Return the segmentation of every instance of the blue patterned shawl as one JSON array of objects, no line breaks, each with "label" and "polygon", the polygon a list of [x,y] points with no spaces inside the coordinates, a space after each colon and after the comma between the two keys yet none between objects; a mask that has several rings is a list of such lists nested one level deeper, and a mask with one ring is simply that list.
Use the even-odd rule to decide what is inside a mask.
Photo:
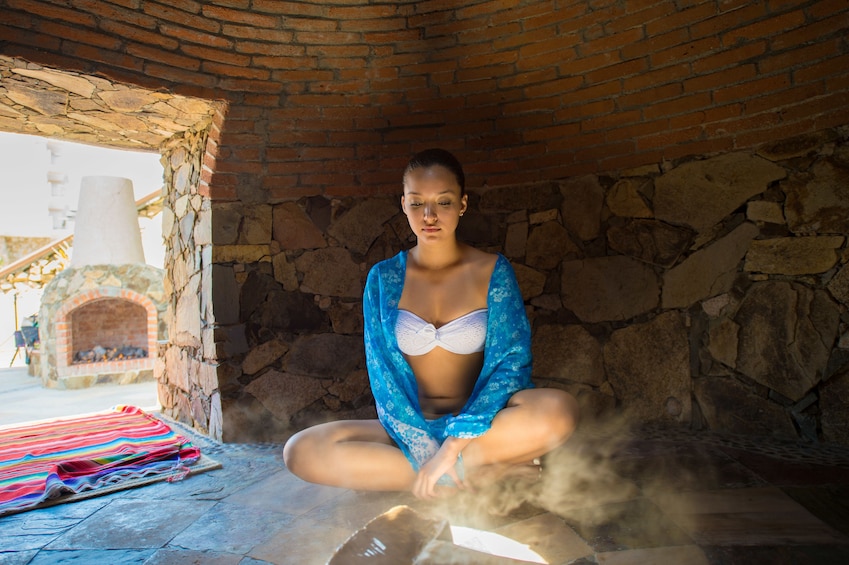
[{"label": "blue patterned shawl", "polygon": [[369,273],[363,299],[365,351],[370,382],[376,405],[379,420],[416,470],[433,456],[447,437],[472,438],[482,435],[490,428],[492,420],[498,411],[505,407],[510,397],[517,391],[533,387],[531,380],[531,351],[530,328],[523,301],[513,269],[508,260],[499,254],[488,288],[488,323],[483,366],[470,397],[458,415],[449,414],[434,421],[426,421],[420,410],[416,380],[409,365],[399,349],[395,335],[395,326],[405,277],[407,253],[403,251],[393,257],[380,262],[373,266]]}]

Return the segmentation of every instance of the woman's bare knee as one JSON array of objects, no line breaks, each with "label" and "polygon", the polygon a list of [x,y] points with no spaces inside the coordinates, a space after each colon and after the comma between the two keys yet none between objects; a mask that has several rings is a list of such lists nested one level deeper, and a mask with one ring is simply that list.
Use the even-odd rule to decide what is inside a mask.
[{"label": "woman's bare knee", "polygon": [[310,436],[315,435],[315,430],[309,428],[296,433],[284,444],[283,453],[284,462],[288,470],[299,477],[304,478],[309,466],[309,461],[313,458],[311,454],[315,451],[313,445],[315,440]]},{"label": "woman's bare knee", "polygon": [[548,437],[545,441],[552,449],[568,440],[577,426],[579,414],[578,405],[574,396],[564,390],[549,388],[523,390],[528,394],[523,398],[517,398],[517,404],[527,404],[532,405],[534,415],[542,429],[542,433]]},{"label": "woman's bare knee", "polygon": [[341,428],[340,423],[321,424],[307,428],[296,433],[284,444],[283,456],[286,467],[295,475],[306,480],[312,480],[313,469],[320,464],[321,459],[329,454],[333,445],[338,439],[339,432]]},{"label": "woman's bare knee", "polygon": [[335,465],[334,460],[340,445],[351,441],[380,444],[392,444],[391,440],[377,420],[350,420],[322,423],[305,429],[294,434],[285,444],[283,450],[284,462],[288,470],[301,479],[311,482],[327,483],[328,473],[332,474]]},{"label": "woman's bare knee", "polygon": [[548,397],[551,404],[550,410],[554,439],[558,445],[563,443],[568,440],[577,427],[579,420],[579,410],[577,401],[573,395],[565,391],[555,389],[551,389],[552,394]]}]

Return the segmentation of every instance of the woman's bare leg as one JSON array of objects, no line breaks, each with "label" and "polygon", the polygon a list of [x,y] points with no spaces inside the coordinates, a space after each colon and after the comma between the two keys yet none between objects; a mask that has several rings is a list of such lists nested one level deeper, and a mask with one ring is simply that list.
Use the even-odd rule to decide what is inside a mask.
[{"label": "woman's bare leg", "polygon": [[399,448],[394,444],[378,420],[346,420],[322,424],[305,429],[292,436],[284,447],[284,459],[287,467],[292,473],[306,481],[332,486],[362,490],[399,491],[410,490],[416,476],[410,464]]},{"label": "woman's bare leg", "polygon": [[513,395],[507,405],[494,418],[490,430],[467,445],[462,452],[464,466],[472,476],[479,470],[492,466],[500,467],[512,465],[527,464],[551,451],[566,441],[574,431],[578,421],[578,403],[570,393],[556,389],[534,388],[520,391]]},{"label": "woman's bare leg", "polygon": [[[326,423],[306,429],[292,436],[284,448],[284,458],[287,466],[292,473],[309,482],[359,490],[409,491],[415,481],[416,475],[403,453],[396,447],[378,420],[349,420]],[[475,474],[487,475],[487,469],[496,471],[494,477],[498,476],[504,467],[530,463],[565,442],[576,428],[578,416],[577,403],[573,396],[561,390],[535,388],[517,392],[493,420],[491,429],[467,445],[462,454],[465,469],[473,480]]]}]

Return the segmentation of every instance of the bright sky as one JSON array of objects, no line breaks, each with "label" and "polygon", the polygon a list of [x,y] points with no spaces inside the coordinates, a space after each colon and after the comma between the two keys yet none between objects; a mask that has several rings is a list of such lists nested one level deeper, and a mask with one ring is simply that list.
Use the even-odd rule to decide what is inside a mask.
[{"label": "bright sky", "polygon": [[[65,230],[55,230],[47,207],[53,199],[73,210],[77,209],[81,179],[85,176],[116,176],[129,178],[133,183],[136,200],[162,188],[163,173],[159,154],[119,150],[57,140],[61,148],[55,164],[51,165],[51,154],[47,146],[49,138],[0,132],[0,235],[31,237],[47,237],[60,238],[73,233],[73,221],[68,222]],[[47,171],[54,171],[67,175],[67,181],[64,185],[64,196],[54,199]]]}]

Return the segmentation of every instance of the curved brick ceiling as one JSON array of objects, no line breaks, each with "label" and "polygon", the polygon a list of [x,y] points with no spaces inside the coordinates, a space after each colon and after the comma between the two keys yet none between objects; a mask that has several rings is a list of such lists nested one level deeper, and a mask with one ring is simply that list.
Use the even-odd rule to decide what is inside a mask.
[{"label": "curved brick ceiling", "polygon": [[843,51],[849,8],[829,2],[724,2],[609,1],[477,0],[461,3],[438,0],[392,3],[381,0],[256,0],[94,1],[3,0],[0,52],[44,65],[114,79],[164,93],[227,101],[227,115],[222,114],[210,194],[217,199],[290,198],[294,195],[396,193],[398,172],[414,150],[436,144],[452,150],[466,163],[469,186],[498,186],[615,171],[739,149],[846,124],[847,68]]}]

